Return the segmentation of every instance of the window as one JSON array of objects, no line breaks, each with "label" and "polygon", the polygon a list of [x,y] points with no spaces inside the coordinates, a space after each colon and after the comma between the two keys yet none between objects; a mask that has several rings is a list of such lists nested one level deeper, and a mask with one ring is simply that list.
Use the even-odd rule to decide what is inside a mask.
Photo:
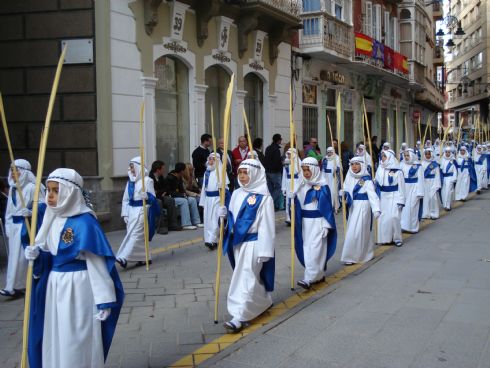
[{"label": "window", "polygon": [[314,18],[309,18],[303,19],[303,29],[302,31],[305,36],[319,35],[320,33],[320,18],[316,17]]},{"label": "window", "polygon": [[308,107],[304,106],[303,109],[303,122],[302,131],[304,139],[308,139],[312,137],[318,137],[318,109],[315,107]]},{"label": "window", "polygon": [[393,42],[392,40],[393,48],[396,51],[400,51],[399,42],[399,29],[398,20],[395,16],[395,18],[392,18],[392,36]]},{"label": "window", "polygon": [[381,36],[381,5],[377,4],[375,6],[374,4],[373,21],[373,36],[376,40],[381,41],[382,37]]},{"label": "window", "polygon": [[336,18],[340,20],[344,20],[343,13],[343,0],[335,0],[334,5],[334,13]]},{"label": "window", "polygon": [[385,11],[384,14],[384,43],[390,47],[393,48],[391,32],[391,27],[390,16],[389,12]]},{"label": "window", "polygon": [[306,12],[320,11],[321,9],[321,0],[303,0],[303,11]]},{"label": "window", "polygon": [[364,19],[363,30],[364,34],[369,35],[367,36],[372,36],[372,31],[373,13],[372,2],[366,0],[365,5]]}]

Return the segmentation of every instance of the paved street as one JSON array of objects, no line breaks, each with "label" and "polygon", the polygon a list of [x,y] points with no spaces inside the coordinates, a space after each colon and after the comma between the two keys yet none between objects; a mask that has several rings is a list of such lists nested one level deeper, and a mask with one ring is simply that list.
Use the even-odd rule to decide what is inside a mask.
[{"label": "paved street", "polygon": [[327,289],[323,297],[297,313],[293,311],[281,320],[247,337],[232,348],[205,362],[204,367],[249,367],[396,368],[481,368],[490,367],[490,249],[489,245],[490,205],[490,193],[485,193],[464,205],[409,239],[401,249],[395,249],[361,273],[355,273],[340,282],[334,291]]},{"label": "paved street", "polygon": [[[235,338],[222,337],[223,327],[213,323],[214,289],[216,253],[207,251],[202,244],[201,231],[176,232],[156,236],[152,244],[154,262],[149,272],[142,267],[120,271],[126,293],[126,300],[107,363],[107,367],[164,367],[180,362],[178,366],[191,366],[205,359],[204,366],[240,367],[455,367],[489,367],[488,335],[490,330],[490,263],[480,260],[490,258],[487,240],[490,210],[490,193],[487,192],[464,205],[409,239],[403,248],[380,247],[387,253],[349,275],[339,260],[341,252],[340,243],[334,260],[329,263],[328,273],[333,279],[311,295],[300,292],[299,297],[290,291],[290,266],[289,229],[283,223],[283,213],[277,213],[277,264],[275,300],[276,308],[282,308],[281,303],[289,307],[271,312],[269,324],[255,326],[234,344]],[[23,299],[0,302],[0,366],[15,367],[19,358]],[[220,321],[227,319],[225,299],[231,273],[227,259],[223,257]],[[124,232],[108,233],[111,244],[116,250]],[[200,348],[207,353],[188,363],[189,354]],[[212,350],[219,344],[207,344],[221,338],[218,350]],[[295,279],[301,278],[302,270],[299,265]],[[6,270],[2,265],[2,278]],[[336,222],[341,228],[341,218]]]}]

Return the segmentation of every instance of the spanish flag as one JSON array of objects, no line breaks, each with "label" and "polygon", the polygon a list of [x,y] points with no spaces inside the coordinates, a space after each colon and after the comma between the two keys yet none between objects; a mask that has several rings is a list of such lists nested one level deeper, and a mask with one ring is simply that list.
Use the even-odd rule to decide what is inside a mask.
[{"label": "spanish flag", "polygon": [[402,71],[406,74],[410,73],[409,72],[408,65],[408,60],[406,56],[402,55]]},{"label": "spanish flag", "polygon": [[372,57],[373,47],[373,42],[372,38],[368,36],[361,33],[360,33],[355,32],[355,48],[356,54],[360,54]]}]

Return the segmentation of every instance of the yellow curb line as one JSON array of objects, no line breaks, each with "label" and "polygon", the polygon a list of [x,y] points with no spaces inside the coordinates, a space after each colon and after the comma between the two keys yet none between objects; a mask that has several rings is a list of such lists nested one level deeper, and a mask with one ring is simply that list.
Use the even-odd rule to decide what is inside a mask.
[{"label": "yellow curb line", "polygon": [[[194,368],[199,364],[212,357],[238,341],[252,332],[268,324],[277,318],[281,316],[300,303],[309,299],[330,286],[337,283],[362,267],[364,264],[357,264],[348,266],[325,278],[325,282],[313,285],[310,290],[295,293],[285,300],[275,305],[251,322],[249,326],[243,329],[241,333],[233,334],[225,334],[206,344],[169,366],[171,368]],[[389,245],[380,245],[374,250],[375,258],[393,248]],[[420,224],[419,231],[436,221],[424,219]],[[452,207],[454,209],[462,206],[465,202],[455,202]],[[441,209],[439,218],[446,216],[448,212]],[[404,233],[404,239],[410,238],[414,234],[408,233]],[[475,194],[469,196],[467,200],[474,198]]]},{"label": "yellow curb line", "polygon": [[[204,237],[200,237],[196,238],[180,242],[171,244],[167,246],[163,247],[155,248],[151,250],[151,255],[155,255],[178,249],[186,248],[186,247],[200,243],[204,241]],[[284,216],[276,218],[276,222],[280,222],[286,218]]]}]

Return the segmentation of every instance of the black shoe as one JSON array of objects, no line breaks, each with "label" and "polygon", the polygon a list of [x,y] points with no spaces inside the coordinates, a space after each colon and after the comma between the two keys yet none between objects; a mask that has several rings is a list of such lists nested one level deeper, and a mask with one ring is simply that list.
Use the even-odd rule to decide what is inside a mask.
[{"label": "black shoe", "polygon": [[[137,266],[146,266],[146,261],[138,261],[137,264]],[[150,265],[152,264],[152,260],[149,260],[148,263]]]},{"label": "black shoe", "polygon": [[211,243],[205,242],[204,244],[209,250],[213,250],[213,244]]},{"label": "black shoe", "polygon": [[302,280],[297,282],[297,285],[307,290],[309,290],[311,288],[311,284],[308,282],[304,280]]},{"label": "black shoe", "polygon": [[182,227],[180,226],[169,226],[168,230],[171,231],[182,231]]},{"label": "black shoe", "polygon": [[157,232],[159,234],[164,235],[168,234],[169,230],[167,229],[169,228],[164,227],[160,228]]},{"label": "black shoe", "polygon": [[218,247],[218,243],[212,243],[212,250],[216,250]]},{"label": "black shoe", "polygon": [[127,261],[123,259],[116,259],[116,261],[121,267],[125,269],[127,266]]},{"label": "black shoe", "polygon": [[400,241],[396,242],[395,241],[395,245],[396,247],[400,247],[404,244]]},{"label": "black shoe", "polygon": [[289,221],[285,221],[286,226],[289,227],[291,226],[291,222]]}]

